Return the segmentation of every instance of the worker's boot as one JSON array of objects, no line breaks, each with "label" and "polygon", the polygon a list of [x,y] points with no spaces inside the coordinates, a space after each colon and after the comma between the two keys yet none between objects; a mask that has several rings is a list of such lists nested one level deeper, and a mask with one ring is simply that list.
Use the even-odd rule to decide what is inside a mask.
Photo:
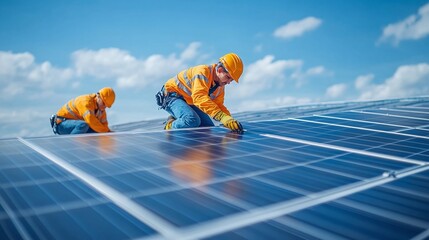
[{"label": "worker's boot", "polygon": [[171,115],[167,118],[166,124],[165,122],[164,130],[168,130],[172,129],[172,125],[173,121],[177,120]]}]

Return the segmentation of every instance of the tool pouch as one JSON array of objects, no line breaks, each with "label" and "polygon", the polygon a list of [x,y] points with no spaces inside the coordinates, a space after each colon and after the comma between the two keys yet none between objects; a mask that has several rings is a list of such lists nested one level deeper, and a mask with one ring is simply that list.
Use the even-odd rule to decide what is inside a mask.
[{"label": "tool pouch", "polygon": [[55,114],[51,116],[50,119],[50,124],[52,129],[55,135],[56,133],[57,135],[57,125],[56,120],[57,116]]},{"label": "tool pouch", "polygon": [[155,96],[157,104],[159,107],[159,109],[165,109],[169,103],[170,102],[175,100],[176,99],[183,99],[183,97],[175,92],[169,92],[167,93],[164,88],[164,85],[161,89]]},{"label": "tool pouch", "polygon": [[52,115],[50,118],[50,122],[52,129],[54,127],[55,119],[55,115]]},{"label": "tool pouch", "polygon": [[159,109],[165,109],[165,101],[166,95],[165,97],[164,92],[162,88],[161,91],[158,92],[155,96],[157,104],[159,107]]}]

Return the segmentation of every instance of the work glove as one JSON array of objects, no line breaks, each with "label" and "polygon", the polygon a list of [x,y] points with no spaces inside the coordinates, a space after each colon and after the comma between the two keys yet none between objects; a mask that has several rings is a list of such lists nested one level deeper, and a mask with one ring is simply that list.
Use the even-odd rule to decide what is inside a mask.
[{"label": "work glove", "polygon": [[226,127],[230,129],[234,132],[241,133],[243,132],[243,128],[240,122],[236,120],[230,116],[222,112],[218,112],[214,117],[215,120],[219,121]]}]

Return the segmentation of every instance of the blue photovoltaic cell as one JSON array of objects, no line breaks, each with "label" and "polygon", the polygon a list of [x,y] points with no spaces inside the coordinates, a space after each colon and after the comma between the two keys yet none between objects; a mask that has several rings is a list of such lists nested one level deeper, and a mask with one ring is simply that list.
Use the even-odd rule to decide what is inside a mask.
[{"label": "blue photovoltaic cell", "polygon": [[29,230],[29,235],[40,239],[117,239],[145,237],[153,235],[154,231],[140,222],[126,214],[123,210],[112,204],[103,204],[90,207],[83,207],[69,210],[66,212],[59,211],[42,214],[35,216],[31,216],[19,220],[23,222],[25,228]]},{"label": "blue photovoltaic cell", "polygon": [[174,186],[175,184],[148,171],[134,171],[132,172],[123,173],[115,175],[108,175],[98,178],[102,181],[119,191],[125,194],[134,194],[147,192],[165,188],[167,187]]},{"label": "blue photovoltaic cell", "polygon": [[326,190],[333,188],[342,186],[353,183],[359,181],[353,178],[339,175],[310,168],[304,167],[296,167],[294,168],[288,169],[265,174],[258,176],[262,179],[264,179],[295,188],[309,192],[318,192]]},{"label": "blue photovoltaic cell", "polygon": [[[377,132],[360,129],[348,129],[345,127],[325,125],[321,124],[309,123],[309,126],[289,132],[283,131],[274,131],[267,128],[266,132],[280,136],[300,139],[313,142],[331,144],[329,145],[334,145],[372,152],[413,159],[422,159],[419,155],[424,153],[429,147],[429,139],[423,138],[415,138],[398,134],[385,132]],[[293,120],[291,121],[285,121],[280,124],[284,125],[295,124]],[[414,147],[410,147],[410,141],[419,143],[419,145]],[[264,131],[260,127],[257,131]],[[348,132],[348,134],[344,134],[344,130]],[[281,123],[272,123],[274,125]],[[303,122],[303,124],[307,124],[307,122]]]},{"label": "blue photovoltaic cell", "polygon": [[403,162],[387,160],[386,159],[368,156],[364,156],[355,154],[349,154],[337,157],[337,159],[342,161],[353,162],[353,163],[376,168],[388,170],[399,170],[415,166],[414,164],[407,163]]},{"label": "blue photovoltaic cell", "polygon": [[388,125],[374,123],[368,122],[364,122],[345,120],[333,118],[331,118],[312,116],[314,117],[306,117],[301,119],[312,121],[315,121],[323,123],[328,123],[332,124],[349,126],[356,127],[371,129],[387,131],[396,131],[404,129],[404,127]]},{"label": "blue photovoltaic cell", "polygon": [[302,196],[301,194],[279,187],[250,178],[246,178],[244,179],[239,179],[222,182],[210,185],[208,187],[225,195],[229,197],[237,199],[247,204],[250,204],[254,206],[264,206],[270,204],[281,202],[287,200],[291,200],[298,197]]},{"label": "blue photovoltaic cell", "polygon": [[0,219],[0,236],[4,239],[22,239],[22,238],[16,227],[13,222],[9,219],[6,218],[6,216],[1,218]]},{"label": "blue photovoltaic cell", "polygon": [[[105,201],[101,195],[89,188],[80,181],[76,180],[71,181],[53,182],[39,184],[19,186],[17,187],[12,186],[2,190],[2,196],[6,204],[10,206],[13,211],[29,211],[33,209],[48,207],[53,208],[60,208],[61,205],[82,201],[88,201],[103,202]],[[41,194],[43,193],[56,193],[54,194]]]},{"label": "blue photovoltaic cell", "polygon": [[219,199],[213,197],[198,190],[188,189],[181,190],[137,198],[134,200],[138,203],[156,213],[163,218],[178,227],[182,227],[215,219],[227,215],[239,212],[243,210]]},{"label": "blue photovoltaic cell", "polygon": [[413,135],[429,137],[429,130],[417,129],[410,129],[406,130],[400,132],[402,133],[409,134]]},{"label": "blue photovoltaic cell", "polygon": [[[416,195],[423,196],[427,199],[429,199],[429,171],[426,171],[421,173],[406,177],[407,178],[400,179],[397,181],[392,182],[386,185],[388,187],[392,187],[396,189],[399,189],[403,191],[411,193]],[[426,205],[427,207],[427,203],[426,201]]]},{"label": "blue photovoltaic cell", "polygon": [[[246,130],[245,134],[235,134],[222,127],[166,131],[153,127],[156,131],[122,132],[99,134],[11,139],[0,140],[0,239],[138,239],[148,237],[158,239],[178,239],[184,236],[194,239],[408,239],[418,236],[423,239],[428,237],[429,215],[429,146],[427,113],[418,106],[429,106],[427,98],[416,98],[405,101],[395,100],[288,108],[284,110],[238,115],[246,119],[265,119],[270,121],[241,121]],[[291,119],[277,120],[278,116]]]},{"label": "blue photovoltaic cell", "polygon": [[[332,171],[335,171],[341,174],[349,174],[353,176],[359,177],[363,179],[368,178],[370,178],[382,175],[386,170],[384,169],[376,168],[357,164],[335,160],[325,160],[327,161],[323,161],[310,164],[309,166]],[[365,158],[362,155],[361,158]]]},{"label": "blue photovoltaic cell", "polygon": [[245,240],[249,239],[253,240],[266,239],[280,240],[289,239],[315,240],[320,238],[315,237],[284,225],[274,221],[266,222],[255,224],[242,228],[205,239],[213,239],[211,240],[220,239],[239,239]]},{"label": "blue photovoltaic cell", "polygon": [[[2,206],[0,213],[0,223],[1,227],[0,234],[0,239],[18,239],[23,238],[22,231],[30,238],[39,239],[58,239],[111,238],[132,238],[153,235],[155,232],[145,224],[139,221],[121,209],[111,203],[99,193],[95,191],[80,180],[30,148],[17,141],[7,141],[6,145],[0,146],[7,146],[15,151],[12,155],[7,150],[0,153],[1,168],[0,173],[0,202]],[[18,231],[14,223],[9,219],[5,218],[6,212],[5,207],[11,212],[15,213],[16,220],[23,226],[25,230]],[[32,161],[25,162],[20,159],[28,159]]]},{"label": "blue photovoltaic cell", "polygon": [[[389,212],[402,215],[408,218],[414,219],[423,223],[422,225],[427,226],[429,223],[429,209],[427,204],[428,198],[426,197],[410,194],[384,187],[378,187],[356,194],[352,195],[346,198],[347,199],[362,204]],[[429,184],[429,181],[425,181],[425,185]]]},{"label": "blue photovoltaic cell", "polygon": [[309,208],[288,215],[293,218],[313,226],[319,228],[332,232],[344,238],[363,239],[409,239],[426,230],[418,227],[365,212],[349,207],[343,205],[328,203]]},{"label": "blue photovoltaic cell", "polygon": [[396,116],[400,116],[418,118],[429,119],[429,113],[412,111],[403,111],[391,109],[372,109],[368,110],[364,110],[367,112],[372,112],[376,113],[387,114]]},{"label": "blue photovoltaic cell", "polygon": [[407,127],[417,127],[429,124],[429,120],[409,119],[406,118],[393,116],[379,115],[367,113],[347,112],[342,112],[344,113],[340,113],[328,114],[327,116],[337,117],[342,118],[346,118],[358,120],[363,120],[377,123],[386,124],[390,124],[402,126]]}]

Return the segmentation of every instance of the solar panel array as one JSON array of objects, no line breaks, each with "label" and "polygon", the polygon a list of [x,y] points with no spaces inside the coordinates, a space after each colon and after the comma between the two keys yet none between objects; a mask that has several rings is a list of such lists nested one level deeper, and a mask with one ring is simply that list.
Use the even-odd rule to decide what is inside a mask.
[{"label": "solar panel array", "polygon": [[429,98],[419,98],[394,102],[381,106],[369,103],[338,111],[299,117],[296,112],[289,114],[294,118],[244,122],[246,133],[239,135],[221,127],[203,128],[172,131],[149,131],[119,132],[108,134],[7,139],[0,140],[0,239],[235,239],[429,239]]}]

